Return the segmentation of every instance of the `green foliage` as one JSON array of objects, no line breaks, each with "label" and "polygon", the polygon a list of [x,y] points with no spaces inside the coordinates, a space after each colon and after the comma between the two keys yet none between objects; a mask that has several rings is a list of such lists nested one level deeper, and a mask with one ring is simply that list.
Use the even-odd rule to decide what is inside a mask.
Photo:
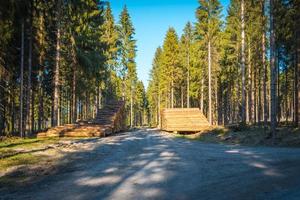
[{"label": "green foliage", "polygon": [[[241,119],[241,97],[242,93],[241,54],[242,33],[241,20],[241,1],[231,0],[224,22],[221,15],[222,8],[219,0],[199,0],[199,5],[196,11],[197,22],[193,25],[187,23],[179,42],[175,32],[172,28],[168,30],[162,48],[158,48],[154,57],[147,94],[150,112],[150,121],[152,125],[159,125],[159,113],[161,109],[171,107],[171,88],[175,89],[174,96],[175,107],[187,106],[188,92],[191,107],[199,107],[208,117],[209,107],[209,85],[211,85],[212,95],[211,93],[214,124],[222,124],[239,123]],[[268,121],[270,101],[270,62],[268,54],[269,50],[269,29],[268,19],[270,14],[268,1],[255,0],[253,1],[244,1],[245,19],[245,83],[247,124],[252,124],[256,123],[261,124],[264,118]],[[276,59],[278,71],[277,103],[278,109],[277,118],[286,121],[296,121],[297,112],[297,103],[299,88],[294,83],[298,81],[299,55],[299,48],[300,44],[299,35],[299,26],[296,25],[299,17],[299,2],[292,0],[286,1],[276,1],[274,6],[276,45]],[[211,84],[208,83],[208,43],[211,47]]]}]

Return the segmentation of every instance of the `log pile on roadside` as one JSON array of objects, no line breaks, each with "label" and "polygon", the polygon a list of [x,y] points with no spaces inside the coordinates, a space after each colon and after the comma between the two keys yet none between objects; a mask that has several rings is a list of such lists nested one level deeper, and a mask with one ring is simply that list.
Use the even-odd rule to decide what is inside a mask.
[{"label": "log pile on roadside", "polygon": [[113,101],[104,106],[103,108],[98,111],[97,115],[94,119],[87,121],[82,121],[75,124],[69,124],[52,128],[45,132],[39,133],[36,137],[102,137],[121,131],[126,130],[126,123],[125,119],[126,115],[125,110],[125,101]]},{"label": "log pile on roadside", "polygon": [[183,132],[196,132],[207,129],[210,126],[208,121],[198,108],[175,108],[171,109],[166,109],[162,110],[161,115],[161,129],[166,131]]}]

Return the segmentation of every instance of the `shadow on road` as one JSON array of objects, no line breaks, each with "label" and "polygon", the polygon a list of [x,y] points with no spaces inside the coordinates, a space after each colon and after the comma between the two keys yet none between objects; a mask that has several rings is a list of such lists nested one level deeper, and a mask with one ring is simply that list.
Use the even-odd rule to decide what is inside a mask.
[{"label": "shadow on road", "polygon": [[254,148],[208,144],[164,136],[156,131],[139,130],[135,132],[125,133],[114,137],[97,139],[83,142],[82,145],[93,145],[92,150],[70,153],[61,160],[70,160],[63,165],[58,166],[55,174],[41,178],[33,184],[17,188],[8,188],[2,198],[7,199],[109,199],[231,199],[291,199],[300,197],[300,150],[281,148],[277,149],[260,147]]}]

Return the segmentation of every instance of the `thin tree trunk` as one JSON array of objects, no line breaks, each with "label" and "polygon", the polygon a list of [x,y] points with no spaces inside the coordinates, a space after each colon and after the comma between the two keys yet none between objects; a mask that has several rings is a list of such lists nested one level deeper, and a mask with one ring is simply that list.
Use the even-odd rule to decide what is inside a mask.
[{"label": "thin tree trunk", "polygon": [[258,123],[261,128],[261,122],[263,113],[262,110],[262,92],[261,73],[262,75],[261,70],[261,69],[260,67],[258,73],[259,77],[258,94]]},{"label": "thin tree trunk", "polygon": [[30,106],[31,102],[32,88],[31,84],[32,68],[32,25],[30,22],[29,40],[28,63],[28,71],[27,94],[27,100],[26,105],[27,105],[26,109],[27,115],[26,119],[27,125],[27,134],[31,134],[31,110],[30,112],[31,107]]},{"label": "thin tree trunk", "polygon": [[190,53],[188,48],[188,52],[187,65],[187,108],[191,107],[190,106],[190,90],[189,92],[190,88]]},{"label": "thin tree trunk", "polygon": [[277,85],[277,81],[276,83],[277,75],[277,68],[275,65],[275,40],[274,21],[273,1],[274,0],[269,0],[270,2],[270,60],[271,80],[271,86],[270,84],[271,92],[271,131],[273,139],[275,137],[277,122],[276,116],[277,112],[277,103],[276,105],[277,99],[276,91]]},{"label": "thin tree trunk", "polygon": [[41,86],[41,84],[39,84],[39,89],[38,87],[39,93],[39,110],[38,114],[39,112],[38,117],[38,131],[41,131],[42,129],[43,112],[44,108],[43,107],[43,90]]},{"label": "thin tree trunk", "polygon": [[161,96],[159,92],[158,97],[158,107],[157,105],[158,109],[158,127],[161,128],[161,116],[160,109],[161,111],[160,104],[160,100]]},{"label": "thin tree trunk", "polygon": [[53,113],[53,124],[54,126],[58,126],[60,123],[60,118],[59,99],[60,99],[59,94],[59,85],[60,73],[59,75],[60,67],[60,43],[61,37],[60,18],[60,0],[59,0],[57,6],[58,11],[57,12],[57,22],[56,49],[55,69],[54,78],[54,90]]},{"label": "thin tree trunk", "polygon": [[263,108],[264,114],[263,112],[264,126],[265,131],[267,127],[268,115],[268,108],[267,91],[267,80],[268,75],[266,61],[266,44],[265,23],[264,6],[265,0],[262,0],[262,12],[261,10],[262,24],[263,27],[262,32],[262,62],[264,74],[263,89]]},{"label": "thin tree trunk", "polygon": [[23,137],[24,137],[23,126],[23,98],[24,94],[23,93],[24,75],[24,20],[22,21],[21,30],[21,65],[20,82],[20,136]]},{"label": "thin tree trunk", "polygon": [[215,117],[214,115],[214,119],[213,121],[217,124],[215,125],[219,125],[219,119],[218,121],[219,116],[219,112],[218,103],[219,99],[218,98],[218,82],[216,78],[215,81],[215,109],[214,113]]},{"label": "thin tree trunk", "polygon": [[173,77],[173,73],[172,75],[171,88],[171,108],[174,108],[174,86]]},{"label": "thin tree trunk", "polygon": [[200,109],[203,114],[204,110],[204,80],[202,77],[201,82],[201,101],[200,99],[201,102]]},{"label": "thin tree trunk", "polygon": [[285,103],[285,109],[284,114],[285,112],[286,124],[288,121],[288,116],[289,114],[288,109],[289,111],[288,106],[289,108],[288,99],[288,70],[286,67],[285,76],[285,96],[286,94]]},{"label": "thin tree trunk", "polygon": [[[299,128],[300,126],[300,85],[300,25],[299,27],[300,19],[300,14],[298,11],[295,16],[297,24],[295,27],[296,44],[295,55],[295,83],[295,109],[294,107],[295,115],[295,123]],[[299,3],[295,5],[295,10],[298,10],[299,12],[300,7]]]},{"label": "thin tree trunk", "polygon": [[251,106],[252,116],[252,122],[256,124],[257,122],[257,118],[258,118],[257,116],[258,112],[257,107],[258,109],[257,102],[257,75],[256,71],[253,71],[252,74],[253,79],[252,96],[252,102]]},{"label": "thin tree trunk", "polygon": [[35,106],[34,108],[35,103],[35,99],[34,86],[32,86],[32,93],[31,98],[32,96],[31,101],[31,128],[30,132],[33,133],[34,133],[35,129],[35,117],[34,112],[35,114]]},{"label": "thin tree trunk", "polygon": [[252,73],[251,58],[251,43],[249,40],[248,47],[248,122],[251,124],[253,121],[253,106],[252,95],[253,90],[252,81]]},{"label": "thin tree trunk", "polygon": [[241,0],[241,38],[242,39],[241,43],[241,66],[242,84],[242,95],[241,112],[241,121],[244,125],[246,122],[246,95],[245,78],[245,24],[244,7],[244,0]]},{"label": "thin tree trunk", "polygon": [[72,123],[75,123],[77,119],[77,110],[76,95],[76,75],[75,64],[73,67],[72,87]]},{"label": "thin tree trunk", "polygon": [[183,92],[184,88],[182,87],[181,87],[181,108],[185,107],[184,106],[184,98],[183,100],[184,97]]},{"label": "thin tree trunk", "polygon": [[131,85],[130,98],[130,126],[132,129],[134,121],[133,116],[134,118],[133,113],[133,90]]},{"label": "thin tree trunk", "polygon": [[208,116],[210,125],[212,125],[212,99],[211,82],[211,41],[208,41],[208,77],[209,81],[208,82],[209,98],[209,111]]}]

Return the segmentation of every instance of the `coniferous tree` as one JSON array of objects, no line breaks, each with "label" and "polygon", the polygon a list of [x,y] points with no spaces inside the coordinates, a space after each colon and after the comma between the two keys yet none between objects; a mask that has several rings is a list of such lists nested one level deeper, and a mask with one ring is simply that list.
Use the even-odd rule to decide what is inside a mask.
[{"label": "coniferous tree", "polygon": [[167,107],[174,108],[174,102],[175,100],[174,95],[174,91],[176,86],[175,84],[180,77],[181,79],[181,72],[179,66],[179,61],[178,57],[179,53],[179,48],[178,37],[174,29],[175,28],[169,28],[165,37],[162,53],[162,63],[163,67],[162,72],[164,76],[163,79],[164,80],[162,84],[163,84],[164,92],[167,96],[165,96],[166,101],[167,103]]},{"label": "coniferous tree", "polygon": [[[208,84],[208,118],[211,125],[213,124],[213,117],[212,104],[213,96],[212,98],[213,76],[213,71],[217,72],[218,58],[218,46],[217,48],[219,34],[221,30],[221,21],[220,17],[221,13],[221,6],[218,0],[199,0],[199,6],[196,12],[196,16],[198,21],[196,25],[197,36],[200,41],[201,39],[202,50],[207,52]],[[217,78],[215,73],[215,79]]]},{"label": "coniferous tree", "polygon": [[131,128],[134,124],[134,115],[133,111],[134,105],[134,98],[136,87],[137,78],[135,58],[136,56],[136,42],[133,37],[135,33],[134,27],[133,26],[126,5],[120,15],[119,27],[119,31],[120,51],[119,49],[120,57],[120,62],[121,68],[119,72],[122,79],[122,98],[128,100],[125,102],[129,102],[129,112],[130,120],[129,122]]}]

